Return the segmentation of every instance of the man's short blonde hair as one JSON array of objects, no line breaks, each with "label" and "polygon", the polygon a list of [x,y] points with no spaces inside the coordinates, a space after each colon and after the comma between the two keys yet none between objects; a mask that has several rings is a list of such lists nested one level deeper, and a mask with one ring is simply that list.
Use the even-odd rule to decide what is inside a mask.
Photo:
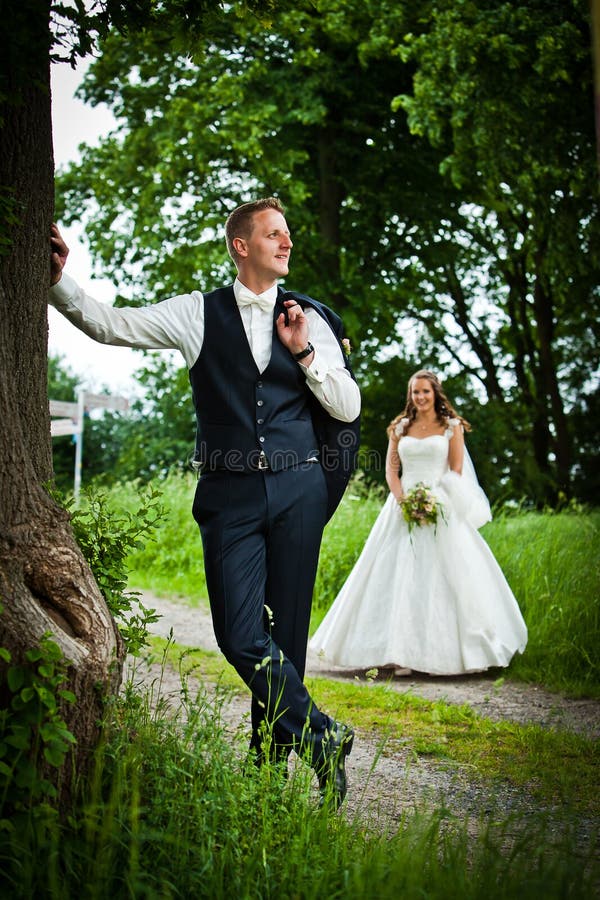
[{"label": "man's short blonde hair", "polygon": [[227,250],[232,259],[236,261],[237,255],[232,241],[237,237],[247,240],[251,236],[253,228],[253,218],[255,214],[267,209],[273,209],[284,214],[284,208],[278,198],[270,197],[246,203],[239,206],[231,212],[226,221],[225,228]]}]

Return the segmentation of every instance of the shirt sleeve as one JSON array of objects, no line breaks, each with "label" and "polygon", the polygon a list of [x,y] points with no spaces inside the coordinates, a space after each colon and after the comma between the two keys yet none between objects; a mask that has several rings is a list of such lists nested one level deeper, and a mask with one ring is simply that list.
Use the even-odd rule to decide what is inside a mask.
[{"label": "shirt sleeve", "polygon": [[306,373],[307,385],[322,405],[333,418],[346,422],[352,422],[358,417],[361,407],[361,398],[358,386],[345,366],[341,348],[333,332],[325,320],[314,309],[308,308],[306,314],[309,327],[309,338],[314,348],[314,357],[309,367],[303,367]]},{"label": "shirt sleeve", "polygon": [[178,296],[141,308],[132,307],[116,308],[96,300],[84,292],[71,277],[64,272],[59,282],[50,289],[49,298],[51,304],[78,328],[91,338],[104,344],[142,349],[176,349],[181,352],[189,369],[195,363],[202,347],[204,331],[204,303],[202,293],[198,291]]}]

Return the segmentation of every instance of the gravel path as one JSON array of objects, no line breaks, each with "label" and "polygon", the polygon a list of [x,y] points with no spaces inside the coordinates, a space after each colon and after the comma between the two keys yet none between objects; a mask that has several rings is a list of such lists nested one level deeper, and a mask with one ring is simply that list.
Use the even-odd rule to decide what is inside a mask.
[{"label": "gravel path", "polygon": [[[495,721],[505,720],[566,729],[596,738],[600,738],[600,700],[570,699],[535,686],[502,680],[502,670],[495,670],[491,673],[449,677],[441,677],[413,674],[407,677],[396,677],[390,681],[390,672],[381,672],[376,680],[386,680],[394,690],[410,693],[429,700],[441,700],[455,704],[467,704],[479,713]],[[145,606],[156,609],[163,617],[149,629],[155,634],[166,637],[172,627],[174,640],[181,645],[218,651],[208,609],[165,600],[147,592],[140,592]],[[332,667],[309,650],[307,661],[307,676],[317,675],[344,681],[360,679],[365,680],[365,672]]]},{"label": "gravel path", "polygon": [[[538,805],[526,791],[506,783],[492,783],[477,779],[469,768],[446,763],[437,758],[417,755],[403,745],[400,735],[383,744],[370,733],[357,729],[355,744],[347,763],[349,794],[344,808],[347,813],[381,822],[382,827],[393,827],[404,811],[416,804],[439,805],[442,798],[455,815],[476,822],[491,815],[506,817],[514,813],[520,818],[529,816]],[[480,714],[496,721],[504,720],[572,731],[597,739],[600,735],[600,701],[569,699],[534,686],[502,680],[502,670],[491,673],[445,678],[414,674],[389,680],[389,673],[381,673],[375,681],[385,679],[392,689],[428,699],[468,705]],[[218,650],[208,610],[162,599],[147,592],[140,592],[145,606],[156,609],[162,618],[149,629],[156,634],[167,638],[172,628],[174,641],[184,646]],[[364,673],[329,667],[314,654],[309,654],[307,673],[343,681],[365,679]],[[224,721],[233,729],[248,714],[248,696],[235,695],[223,710]],[[162,673],[162,693],[177,703],[180,687],[177,672]],[[577,827],[583,847],[599,822],[581,818]],[[138,662],[136,673],[137,680],[148,681],[159,677],[156,665],[145,670]],[[561,816],[556,806],[557,825]]]}]

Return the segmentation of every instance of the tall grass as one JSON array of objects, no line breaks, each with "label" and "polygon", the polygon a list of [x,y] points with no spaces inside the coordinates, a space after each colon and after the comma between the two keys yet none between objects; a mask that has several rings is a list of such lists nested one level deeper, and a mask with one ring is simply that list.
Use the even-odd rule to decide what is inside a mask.
[{"label": "tall grass", "polygon": [[[529,630],[529,640],[525,653],[512,661],[509,672],[516,677],[581,694],[600,696],[600,512],[565,511],[540,513],[528,512],[498,516],[481,530],[503,570],[520,605]],[[184,596],[194,602],[206,597],[200,536],[191,514],[194,479],[173,476],[160,485],[167,514],[160,527],[156,542],[130,556],[131,584],[164,594]],[[367,489],[358,478],[350,486],[336,514],[326,528],[321,553],[313,607],[313,630],[329,607],[358,557],[383,501],[382,493]],[[113,502],[118,507],[135,508],[136,488],[128,484],[113,490]]]},{"label": "tall grass", "polygon": [[550,512],[541,513],[531,512],[516,515],[500,515],[482,531],[516,595],[529,629],[529,640],[525,653],[513,661],[511,668],[513,674],[526,680],[540,680],[551,686],[576,690],[583,693],[600,694],[600,512],[566,511],[557,514]]},{"label": "tall grass", "polygon": [[141,694],[131,686],[114,708],[104,744],[96,752],[94,776],[82,786],[81,796],[69,817],[59,824],[49,811],[47,823],[41,815],[26,829],[0,832],[1,896],[16,898],[114,898],[212,898],[327,897],[353,900],[421,897],[469,900],[477,898],[562,898],[590,896],[596,874],[590,850],[563,828],[560,837],[540,818],[491,824],[455,820],[443,803],[434,815],[420,810],[398,811],[397,827],[387,831],[346,815],[333,816],[318,807],[318,796],[308,768],[299,763],[286,781],[276,768],[248,766],[244,758],[246,743],[226,735],[222,717],[223,693],[211,700],[203,692],[193,697],[184,683],[181,710],[173,712],[155,695]]},{"label": "tall grass", "polygon": [[[592,897],[600,879],[591,821],[573,822],[568,812],[558,821],[532,811],[525,818],[500,816],[490,807],[471,820],[455,818],[442,795],[435,798],[436,811],[398,804],[396,817],[389,816],[385,827],[359,806],[353,816],[345,806],[337,816],[320,807],[313,771],[298,761],[286,780],[277,766],[258,769],[247,761],[247,722],[235,730],[225,725],[226,689],[193,693],[184,674],[178,705],[161,698],[161,675],[149,689],[136,686],[134,672],[123,693],[109,708],[103,743],[96,750],[91,777],[82,778],[72,809],[62,819],[47,805],[36,806],[0,827],[0,897],[44,900],[170,898],[310,898],[321,896],[351,900],[413,898],[455,900],[527,900]],[[562,559],[538,559],[547,552],[554,558],[559,549],[549,537],[536,549],[530,546],[549,518],[548,533],[572,537],[572,518],[518,516],[489,525],[490,544],[498,537],[497,553],[513,579],[523,579],[524,608],[541,618],[540,633],[552,642],[554,615],[543,617],[548,605],[540,588],[549,585],[535,570],[533,558],[552,583],[550,600],[573,592],[576,602],[590,587],[589,578],[581,574],[581,558],[567,552]],[[165,483],[163,499],[168,515],[154,544],[130,557],[139,586],[202,598],[197,573],[202,563],[200,543],[190,512],[193,481],[174,477]],[[330,602],[353,564],[382,500],[357,484],[349,491],[325,538],[318,590]],[[118,508],[137,510],[137,489],[121,487],[112,499]],[[593,515],[580,518],[590,541],[597,536],[598,519]],[[425,753],[431,753],[434,735],[427,731]],[[578,621],[580,631],[593,625],[590,617]],[[167,645],[162,664],[172,649]]]},{"label": "tall grass", "polygon": [[351,482],[337,511],[325,529],[313,599],[312,631],[316,628],[336,596],[359,556],[373,524],[380,510],[386,494],[382,491],[367,487],[358,475]]},{"label": "tall grass", "polygon": [[[154,484],[161,493],[165,516],[156,530],[156,540],[147,542],[131,554],[128,560],[130,571],[130,583],[133,587],[150,590],[163,596],[184,597],[194,605],[207,596],[207,591],[204,572],[202,544],[199,529],[192,515],[192,508],[196,479],[191,475],[174,474]],[[140,488],[135,482],[114,486],[109,492],[111,501],[116,509],[122,508],[132,512],[138,508]]]}]

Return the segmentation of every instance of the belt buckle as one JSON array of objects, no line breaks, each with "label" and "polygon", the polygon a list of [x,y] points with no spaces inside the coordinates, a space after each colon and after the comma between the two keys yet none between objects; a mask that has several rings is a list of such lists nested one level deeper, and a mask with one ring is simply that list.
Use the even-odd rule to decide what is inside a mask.
[{"label": "belt buckle", "polygon": [[258,458],[258,470],[263,471],[269,469],[268,461],[265,454],[261,451]]}]

